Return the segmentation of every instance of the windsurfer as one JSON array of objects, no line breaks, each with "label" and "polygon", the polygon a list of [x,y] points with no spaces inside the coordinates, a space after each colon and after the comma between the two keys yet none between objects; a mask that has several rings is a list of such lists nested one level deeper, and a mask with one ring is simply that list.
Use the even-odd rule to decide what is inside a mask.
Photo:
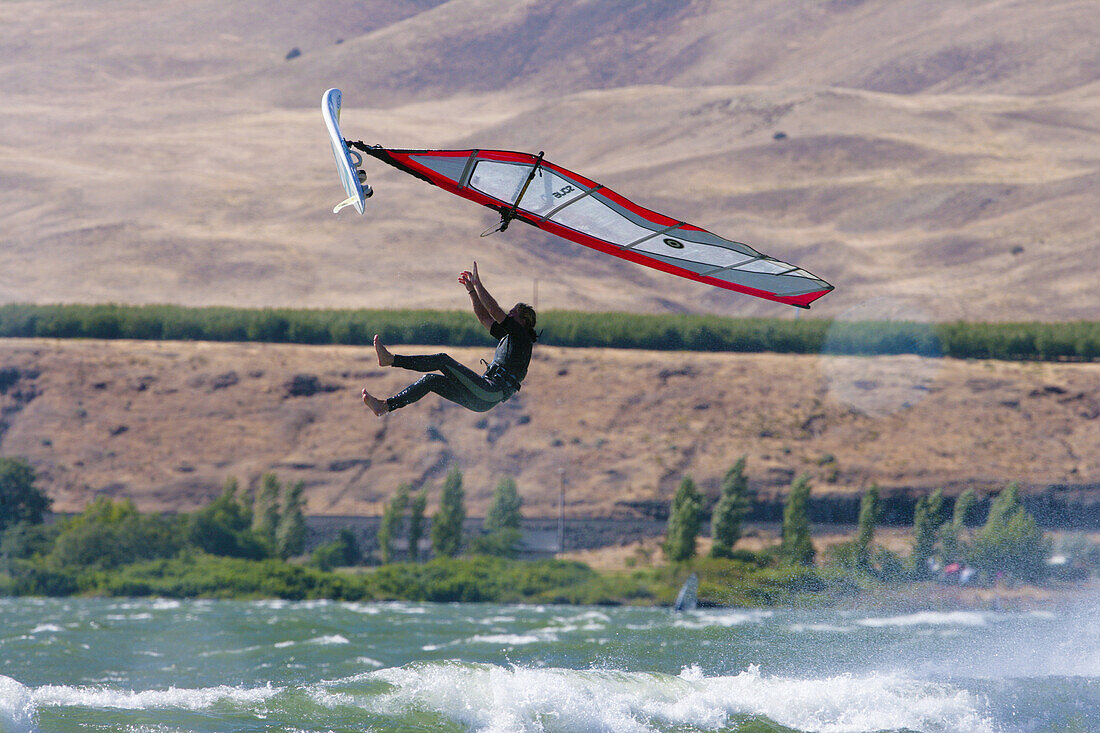
[{"label": "windsurfer", "polygon": [[533,344],[538,339],[535,332],[536,312],[530,305],[520,302],[506,313],[481,282],[476,262],[471,270],[462,271],[458,279],[470,296],[475,316],[498,342],[492,362],[484,374],[478,374],[444,353],[425,355],[395,355],[385,347],[378,334],[373,338],[379,366],[399,367],[427,374],[393,396],[386,399],[375,397],[365,387],[362,391],[363,402],[378,416],[406,406],[433,392],[448,400],[477,412],[483,412],[508,399],[517,391],[528,370]]}]

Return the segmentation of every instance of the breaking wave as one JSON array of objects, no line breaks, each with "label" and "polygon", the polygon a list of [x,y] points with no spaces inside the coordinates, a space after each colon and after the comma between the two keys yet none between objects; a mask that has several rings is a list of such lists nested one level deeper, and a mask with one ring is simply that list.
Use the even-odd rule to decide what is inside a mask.
[{"label": "breaking wave", "polygon": [[380,713],[423,708],[478,731],[607,730],[648,731],[687,727],[700,730],[722,730],[753,718],[764,718],[798,730],[825,733],[854,733],[903,729],[982,732],[994,730],[983,710],[983,702],[969,692],[946,685],[879,675],[864,677],[840,676],[814,680],[763,676],[755,665],[737,675],[707,677],[696,667],[685,668],[678,676],[603,670],[538,669],[462,663],[421,663],[369,673],[365,677],[386,681],[392,688],[372,703]]},{"label": "breaking wave", "polygon": [[[434,719],[485,733],[579,730],[592,731],[736,730],[753,721],[768,721],[800,731],[826,733],[909,730],[994,733],[979,695],[948,685],[882,675],[798,679],[763,675],[755,665],[735,675],[707,676],[697,667],[687,667],[678,675],[593,669],[578,670],[454,662],[419,662],[404,666],[365,672],[344,679],[291,687],[219,687],[133,691],[106,687],[48,685],[32,690],[9,678],[0,677],[0,728],[19,732],[36,730],[37,711],[58,706],[96,711],[112,709],[161,711],[166,724],[172,724],[171,712],[262,709],[265,716],[291,721],[296,717],[323,718],[326,709],[346,721],[361,715],[363,726],[423,724]],[[321,709],[305,715],[303,703]]]}]

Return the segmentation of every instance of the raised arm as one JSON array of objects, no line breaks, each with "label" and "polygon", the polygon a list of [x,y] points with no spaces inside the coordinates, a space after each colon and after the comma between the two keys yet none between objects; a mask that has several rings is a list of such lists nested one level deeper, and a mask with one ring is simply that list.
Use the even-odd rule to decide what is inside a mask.
[{"label": "raised arm", "polygon": [[483,303],[475,285],[475,278],[473,273],[469,271],[463,271],[459,276],[458,281],[463,284],[471,298],[472,305],[475,315],[479,321],[486,329],[490,329],[495,322],[489,311]]},{"label": "raised arm", "polygon": [[[502,323],[507,316],[507,312],[503,310],[496,300],[487,290],[482,283],[479,275],[476,260],[473,264],[473,270],[468,279],[473,288],[478,300],[493,322]],[[490,323],[485,326],[489,329],[492,324]]]}]

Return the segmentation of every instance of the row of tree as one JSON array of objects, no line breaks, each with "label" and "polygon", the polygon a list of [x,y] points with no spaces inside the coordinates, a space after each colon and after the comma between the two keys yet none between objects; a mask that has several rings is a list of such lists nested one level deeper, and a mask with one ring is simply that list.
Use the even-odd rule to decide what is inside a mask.
[{"label": "row of tree", "polygon": [[[255,492],[243,492],[232,478],[220,496],[198,511],[170,516],[140,514],[131,501],[98,497],[80,514],[46,528],[42,522],[51,502],[34,484],[34,470],[21,459],[0,458],[0,555],[8,562],[37,557],[48,565],[112,568],[141,560],[169,558],[189,549],[212,555],[252,559],[285,558],[301,555],[306,540],[301,482],[284,487],[272,473],[263,476]],[[950,507],[941,490],[921,498],[915,507],[912,548],[905,561],[872,544],[880,513],[880,491],[873,485],[862,497],[856,538],[829,550],[833,562],[887,579],[924,579],[951,563],[965,563],[993,577],[1002,573],[1031,583],[1043,578],[1052,544],[1023,506],[1014,483],[995,497],[983,526],[970,530],[978,497],[971,491],[963,492]],[[469,539],[464,532],[466,513],[462,473],[454,466],[444,480],[438,509],[431,519],[430,550],[436,557],[455,557],[467,548],[476,554],[515,556],[519,545],[522,503],[514,480],[507,476],[499,481],[480,533]],[[402,484],[385,507],[378,536],[382,563],[393,563],[403,542],[408,560],[419,562],[425,527],[426,493]],[[719,497],[711,512],[712,558],[732,557],[753,502],[742,456],[723,476]],[[806,474],[796,479],[786,497],[777,560],[788,565],[813,566],[816,558],[809,518],[810,481]],[[704,500],[691,477],[684,477],[672,501],[663,551],[672,563],[693,559],[704,518]],[[352,531],[343,530],[336,541],[313,552],[313,563],[324,569],[361,562],[361,553]]]},{"label": "row of tree", "polygon": [[[711,515],[712,542],[709,556],[719,558],[734,557],[733,548],[741,536],[744,519],[752,509],[754,497],[749,489],[745,457],[741,457],[723,476],[719,496]],[[692,478],[686,475],[682,480],[671,502],[666,538],[662,548],[667,559],[673,562],[685,562],[697,554],[697,541],[704,519],[704,499]],[[784,507],[781,542],[778,552],[780,559],[790,564],[812,565],[815,557],[808,511],[808,505],[811,488],[808,475],[803,475],[793,483]]]},{"label": "row of tree", "polygon": [[[839,565],[891,579],[926,579],[950,564],[965,564],[981,570],[991,579],[1004,574],[1030,583],[1042,580],[1053,545],[1021,503],[1018,484],[1013,483],[993,499],[984,525],[973,531],[968,529],[979,499],[972,489],[961,494],[949,509],[941,489],[919,499],[915,508],[912,548],[906,562],[873,545],[874,530],[881,516],[880,489],[874,485],[862,496],[856,538],[831,549],[832,557]],[[711,557],[731,557],[744,520],[754,503],[745,472],[746,460],[743,456],[723,477],[720,493],[711,515]],[[686,562],[697,554],[697,540],[704,520],[704,500],[691,477],[684,477],[672,500],[663,551],[671,562]],[[778,555],[780,561],[794,565],[813,566],[816,556],[809,517],[809,500],[812,487],[807,474],[796,479],[786,497]]]},{"label": "row of tree", "polygon": [[[456,467],[451,468],[444,480],[438,509],[431,519],[430,537],[431,551],[437,557],[456,557],[468,546],[474,553],[510,557],[516,554],[520,540],[521,511],[522,501],[518,494],[516,483],[511,477],[502,477],[495,489],[491,505],[482,525],[482,532],[468,542],[464,530],[466,511],[462,472]],[[378,537],[382,563],[392,563],[398,556],[398,544],[405,544],[407,560],[414,562],[421,560],[420,546],[424,533],[427,498],[424,489],[413,494],[410,485],[401,485],[384,507]]]},{"label": "row of tree", "polygon": [[918,500],[915,514],[913,550],[911,554],[911,571],[918,576],[925,576],[952,563],[965,563],[995,575],[1006,574],[1028,582],[1040,581],[1045,574],[1053,543],[1041,530],[1032,516],[1024,507],[1020,498],[1018,484],[1012,483],[992,500],[985,523],[975,531],[967,530],[978,497],[970,489],[956,499],[949,515],[942,490]]},{"label": "row of tree", "polygon": [[[794,320],[671,314],[586,313],[571,311],[549,311],[539,316],[546,329],[541,341],[556,346],[788,353],[878,354],[910,353],[963,358],[1100,360],[1100,322],[1034,323],[991,323],[845,322],[811,318]],[[487,335],[465,311],[247,309],[220,307],[191,308],[167,305],[45,305],[11,304],[0,306],[0,337],[100,338],[107,339],[249,341],[368,345],[376,332],[388,343],[471,345],[486,344]]]},{"label": "row of tree", "polygon": [[[749,492],[748,479],[745,472],[746,458],[742,457],[723,475],[719,496],[711,515],[712,541],[710,556],[731,558],[734,544],[741,538],[743,521],[751,509],[754,496]],[[662,548],[666,557],[673,562],[683,562],[695,557],[697,550],[697,539],[703,523],[704,499],[691,476],[684,476],[671,502],[666,538]]]},{"label": "row of tree", "polygon": [[[189,548],[212,555],[250,559],[289,558],[303,554],[306,535],[302,481],[284,487],[274,474],[264,474],[256,490],[244,493],[235,479],[230,479],[219,496],[196,512],[167,516],[139,514],[132,501],[97,497],[80,514],[48,527],[42,523],[52,501],[36,486],[33,468],[21,459],[0,458],[0,554],[8,560],[38,557],[55,567],[70,566],[113,568],[136,561],[172,557]],[[455,466],[444,479],[438,510],[430,520],[431,554],[440,557],[455,557],[468,547],[475,553],[513,557],[520,543],[521,502],[514,479],[505,476],[498,484],[481,532],[470,539],[464,533],[466,513],[462,472]],[[408,485],[401,485],[385,506],[377,539],[383,564],[396,560],[400,544],[404,544],[408,561],[419,562],[426,521],[427,490],[413,493]],[[363,555],[353,531],[344,528],[335,541],[313,551],[312,563],[322,569],[359,564]]]}]

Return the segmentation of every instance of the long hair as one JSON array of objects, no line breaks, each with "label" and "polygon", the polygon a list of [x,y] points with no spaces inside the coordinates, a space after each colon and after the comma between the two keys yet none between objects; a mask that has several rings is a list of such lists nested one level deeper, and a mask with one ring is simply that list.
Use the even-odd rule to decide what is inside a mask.
[{"label": "long hair", "polygon": [[537,315],[535,309],[530,305],[520,301],[516,306],[521,323],[526,327],[532,342],[538,341],[538,336],[535,330],[535,326],[537,321]]}]

